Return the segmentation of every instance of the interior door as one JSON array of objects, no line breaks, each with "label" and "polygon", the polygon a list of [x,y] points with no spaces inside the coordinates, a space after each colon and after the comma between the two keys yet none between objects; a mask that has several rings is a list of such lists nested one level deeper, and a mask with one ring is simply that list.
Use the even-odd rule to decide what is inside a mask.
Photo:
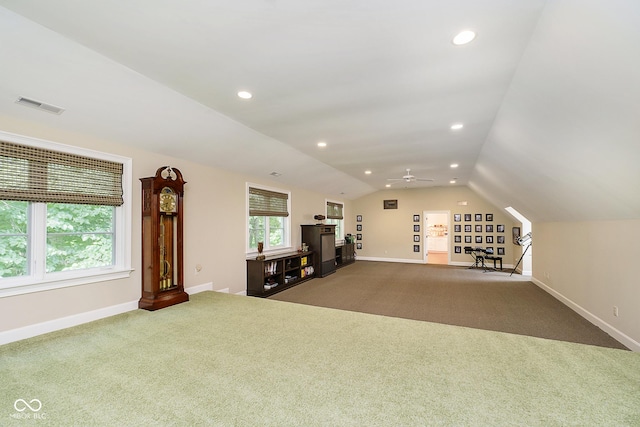
[{"label": "interior door", "polygon": [[449,226],[450,211],[423,211],[423,230],[424,262],[432,264],[449,264],[450,260],[450,255],[449,250],[450,246],[449,235]]}]

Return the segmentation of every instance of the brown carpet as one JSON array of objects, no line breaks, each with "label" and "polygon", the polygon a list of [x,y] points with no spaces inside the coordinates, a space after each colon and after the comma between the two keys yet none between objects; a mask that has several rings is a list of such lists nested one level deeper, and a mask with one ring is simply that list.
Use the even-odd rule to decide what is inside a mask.
[{"label": "brown carpet", "polygon": [[622,344],[541,289],[525,277],[516,274],[509,276],[510,271],[487,271],[450,266],[358,261],[324,278],[314,279],[274,295],[271,299],[360,312],[461,326],[620,349],[627,349]]}]

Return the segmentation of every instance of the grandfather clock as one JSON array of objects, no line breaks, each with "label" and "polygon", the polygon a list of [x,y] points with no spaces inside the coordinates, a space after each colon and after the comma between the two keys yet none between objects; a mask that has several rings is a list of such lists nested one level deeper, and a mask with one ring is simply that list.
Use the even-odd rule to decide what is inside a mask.
[{"label": "grandfather clock", "polygon": [[139,302],[139,308],[149,310],[156,310],[172,305],[188,301],[189,295],[184,291],[183,244],[183,199],[185,182],[180,171],[169,166],[163,166],[158,169],[154,177],[141,178],[142,186],[142,296]]}]

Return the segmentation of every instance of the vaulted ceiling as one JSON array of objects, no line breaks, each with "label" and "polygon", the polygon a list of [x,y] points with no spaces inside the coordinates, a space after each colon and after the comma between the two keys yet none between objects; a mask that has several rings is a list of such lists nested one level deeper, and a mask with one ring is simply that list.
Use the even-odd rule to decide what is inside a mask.
[{"label": "vaulted ceiling", "polygon": [[[512,206],[533,221],[562,221],[640,218],[640,23],[640,2],[631,0],[399,0],[393,2],[329,0],[138,0],[91,2],[79,0],[0,0],[0,125],[2,116],[32,121],[234,171],[271,178],[275,171],[274,185],[296,185],[350,200],[385,188],[389,178],[399,178],[407,173],[434,181],[394,182],[392,188],[467,185],[500,208]],[[49,114],[14,103],[21,96],[65,108],[62,115]],[[465,45],[454,45],[451,38],[464,29],[474,30],[477,38]],[[236,96],[241,89],[253,93],[251,100]],[[455,123],[463,123],[462,129],[451,130]]]}]

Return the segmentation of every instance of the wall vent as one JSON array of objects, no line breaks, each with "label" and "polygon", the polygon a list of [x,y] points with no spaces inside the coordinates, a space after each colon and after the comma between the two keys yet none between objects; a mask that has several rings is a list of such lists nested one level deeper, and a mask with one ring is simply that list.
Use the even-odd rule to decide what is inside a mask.
[{"label": "wall vent", "polygon": [[23,97],[19,97],[16,101],[17,104],[26,106],[59,115],[63,113],[65,109],[54,105],[45,103],[31,99]]}]

